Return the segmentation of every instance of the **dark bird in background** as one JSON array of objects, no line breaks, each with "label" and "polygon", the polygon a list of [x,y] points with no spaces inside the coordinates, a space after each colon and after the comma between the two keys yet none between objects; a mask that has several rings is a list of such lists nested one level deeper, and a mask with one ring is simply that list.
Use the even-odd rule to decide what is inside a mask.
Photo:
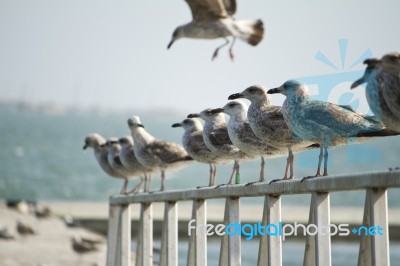
[{"label": "dark bird in background", "polygon": [[236,12],[237,7],[235,0],[186,0],[191,10],[192,16],[192,21],[186,24],[177,27],[173,33],[172,38],[167,48],[169,49],[175,41],[181,38],[208,39],[225,38],[225,43],[217,47],[213,54],[212,59],[215,59],[218,55],[219,49],[229,44],[229,41],[227,37],[232,36],[233,38],[229,50],[230,57],[233,61],[234,55],[232,49],[236,39],[238,38],[255,47],[262,40],[264,33],[264,28],[263,23],[260,19],[254,20],[236,20],[232,17]]},{"label": "dark bird in background", "polygon": [[367,67],[363,76],[351,85],[351,89],[353,89],[364,83],[367,83],[366,88],[366,94],[369,105],[372,111],[378,120],[382,121],[387,128],[395,131],[400,132],[400,52],[395,52],[384,55],[380,60],[372,58],[365,60],[364,63]]},{"label": "dark bird in background", "polygon": [[28,224],[22,223],[21,221],[17,221],[17,232],[21,235],[32,235],[36,234],[35,230]]},{"label": "dark bird in background", "polygon": [[101,243],[102,242],[97,240],[93,240],[82,238],[78,238],[75,237],[71,238],[72,249],[77,253],[80,254],[82,254],[90,252],[97,251],[98,249],[96,245]]}]

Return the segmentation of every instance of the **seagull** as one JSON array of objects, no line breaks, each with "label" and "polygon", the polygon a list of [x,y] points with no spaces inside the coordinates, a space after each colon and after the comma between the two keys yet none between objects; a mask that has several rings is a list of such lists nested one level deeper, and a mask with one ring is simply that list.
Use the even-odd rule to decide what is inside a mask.
[{"label": "seagull", "polygon": [[[236,100],[228,103],[222,108],[213,109],[212,113],[217,113],[224,112],[230,116],[227,127],[228,131],[229,137],[233,144],[241,150],[250,156],[261,156],[261,164],[259,182],[265,182],[264,172],[264,168],[265,162],[264,157],[268,156],[269,158],[282,156],[286,153],[286,149],[280,149],[270,146],[264,142],[261,141],[254,133],[251,128],[247,117],[247,113],[248,107],[241,101]],[[246,185],[250,185],[256,182],[251,182]]]},{"label": "seagull", "polygon": [[197,114],[189,114],[187,118],[194,118],[198,117],[204,120],[205,122],[203,133],[203,137],[204,141],[209,149],[214,153],[221,158],[225,160],[233,160],[234,164],[230,178],[228,184],[229,185],[233,184],[233,177],[236,172],[236,179],[240,179],[240,170],[239,161],[248,160],[253,158],[249,156],[235,146],[233,144],[229,137],[226,120],[224,115],[219,112],[213,112],[213,109],[209,108]]},{"label": "seagull", "polygon": [[143,183],[143,179],[144,178],[140,177],[141,181],[139,183],[134,189],[129,192],[125,192],[128,186],[129,179],[131,179],[143,173],[142,171],[139,171],[135,169],[129,169],[125,167],[124,166],[122,162],[120,157],[121,147],[117,138],[109,138],[111,139],[107,140],[106,145],[108,149],[107,157],[109,165],[122,176],[124,177],[124,184],[122,189],[123,193],[127,194],[136,193],[139,191]]},{"label": "seagull", "polygon": [[12,240],[16,238],[11,234],[9,232],[7,227],[4,227],[0,229],[0,239],[8,240]]},{"label": "seagull", "polygon": [[36,234],[35,230],[28,224],[22,223],[21,221],[17,221],[17,227],[16,225],[17,231],[20,235],[32,235]]},{"label": "seagull", "polygon": [[83,238],[77,239],[76,237],[72,237],[71,240],[72,248],[76,253],[81,254],[91,252],[99,250],[98,249],[96,245],[97,244],[102,243],[99,241],[95,241],[87,240],[81,239]]},{"label": "seagull", "polygon": [[205,143],[203,137],[203,126],[200,121],[196,118],[186,118],[182,122],[173,124],[172,127],[181,127],[185,130],[182,138],[182,142],[183,146],[189,155],[194,159],[199,162],[209,164],[210,170],[210,175],[209,186],[214,186],[216,173],[216,164],[222,163],[225,161],[210,150]]},{"label": "seagull", "polygon": [[293,135],[293,134],[286,123],[282,111],[282,107],[272,105],[270,98],[265,87],[258,85],[254,85],[247,88],[240,93],[236,93],[229,96],[227,100],[232,100],[242,98],[248,99],[251,103],[248,109],[247,114],[249,124],[256,137],[268,145],[273,147],[279,150],[284,149],[288,149],[288,156],[284,176],[282,179],[275,179],[270,182],[274,182],[284,180],[290,180],[294,179],[294,157],[293,152],[299,152],[318,147],[313,141],[303,140]]},{"label": "seagull", "polygon": [[[109,176],[121,179],[126,179],[121,173],[117,171],[109,164],[108,159],[108,149],[106,145],[106,141],[102,136],[97,133],[93,133],[88,135],[85,139],[85,144],[83,147],[84,150],[88,148],[89,147],[93,148],[94,152],[94,154],[98,163],[105,173],[106,172]],[[121,190],[121,194],[125,193],[125,191],[127,183],[125,182]]]},{"label": "seagull", "polygon": [[328,147],[338,139],[347,139],[354,136],[359,136],[363,135],[368,136],[379,135],[384,126],[377,121],[365,117],[350,110],[334,104],[310,99],[308,87],[294,80],[290,80],[285,82],[282,86],[269,90],[268,94],[280,93],[287,96],[282,108],[283,114],[286,122],[295,135],[305,140],[310,140],[320,144],[320,152],[317,172],[315,176],[311,176],[304,179],[321,176],[320,169],[323,156],[324,158],[324,176],[328,175],[327,167],[328,151]]},{"label": "seagull", "polygon": [[161,187],[160,191],[165,191],[165,171],[188,163],[193,160],[181,145],[163,140],[156,139],[145,130],[143,125],[142,125],[138,116],[133,116],[128,119],[128,125],[132,133],[135,145],[134,146],[134,152],[136,157],[141,164],[149,168],[161,170]]},{"label": "seagull", "polygon": [[372,58],[364,61],[367,67],[363,76],[351,85],[351,89],[353,89],[364,83],[367,83],[366,90],[367,99],[370,107],[375,116],[389,128],[400,133],[400,52],[395,52],[384,55],[380,60]]},{"label": "seagull", "polygon": [[192,21],[176,28],[173,33],[172,38],[167,48],[169,49],[175,41],[181,38],[208,39],[224,38],[225,43],[217,47],[213,54],[212,59],[213,61],[218,55],[219,49],[229,44],[229,41],[227,37],[232,36],[233,38],[229,50],[230,57],[233,61],[234,57],[232,49],[236,39],[238,38],[255,47],[263,39],[264,29],[263,23],[260,19],[254,20],[236,20],[232,17],[236,11],[236,0],[208,0],[204,1],[200,0],[186,0],[192,12]]},{"label": "seagull", "polygon": [[141,173],[144,175],[146,181],[145,190],[145,191],[149,191],[151,186],[151,177],[150,175],[152,171],[152,169],[146,167],[141,164],[137,159],[134,153],[134,144],[132,136],[126,136],[125,137],[121,137],[118,141],[121,147],[120,154],[120,159],[123,166],[130,171],[135,172],[134,176],[135,175],[137,175]]}]

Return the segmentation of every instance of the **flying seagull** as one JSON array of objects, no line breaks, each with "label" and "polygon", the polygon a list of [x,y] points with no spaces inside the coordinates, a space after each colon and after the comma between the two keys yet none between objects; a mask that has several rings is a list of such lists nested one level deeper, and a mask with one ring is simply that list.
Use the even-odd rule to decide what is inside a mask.
[{"label": "flying seagull", "polygon": [[165,191],[165,170],[172,169],[184,165],[193,161],[193,160],[181,145],[168,141],[156,139],[145,130],[138,116],[133,116],[128,119],[128,125],[131,130],[135,145],[134,146],[134,152],[136,157],[141,164],[149,168],[161,170],[161,187],[160,191]]},{"label": "flying seagull", "polygon": [[[290,80],[285,82],[282,86],[269,90],[268,94],[280,93],[287,96],[282,108],[283,114],[286,122],[294,134],[302,139],[314,141],[320,144],[320,152],[317,172],[315,176],[311,176],[306,178],[321,176],[320,167],[321,169],[322,158],[324,158],[324,176],[328,175],[327,165],[328,153],[328,147],[338,142],[342,142],[352,137],[362,137],[383,136],[387,135],[385,130],[380,122],[370,118],[361,115],[344,107],[327,102],[312,100],[309,97],[308,87],[294,80]],[[388,133],[393,136],[393,131]]]},{"label": "flying seagull", "polygon": [[225,38],[225,43],[217,47],[213,54],[212,59],[215,59],[218,55],[219,49],[229,44],[229,41],[227,37],[232,36],[233,38],[229,50],[230,57],[233,61],[234,55],[232,49],[237,37],[253,46],[255,46],[262,40],[264,32],[263,22],[259,19],[255,20],[236,20],[232,17],[236,12],[236,0],[186,0],[192,12],[192,21],[186,24],[177,27],[173,33],[172,38],[167,48],[169,49],[175,41],[181,38],[208,39]]},{"label": "flying seagull", "polygon": [[364,83],[367,83],[366,90],[367,99],[370,107],[375,116],[381,121],[390,129],[395,131],[400,132],[400,52],[395,52],[384,55],[380,60],[374,58],[365,60],[364,63],[367,67],[363,76],[352,84],[351,87],[353,89]]},{"label": "flying seagull", "polygon": [[216,164],[219,164],[225,162],[224,160],[210,150],[205,143],[203,137],[203,126],[200,121],[196,118],[186,118],[182,122],[173,124],[172,127],[181,127],[184,129],[184,133],[182,137],[182,142],[183,146],[190,156],[197,161],[203,163],[209,164],[210,169],[210,173],[209,186],[214,186],[216,174]]}]

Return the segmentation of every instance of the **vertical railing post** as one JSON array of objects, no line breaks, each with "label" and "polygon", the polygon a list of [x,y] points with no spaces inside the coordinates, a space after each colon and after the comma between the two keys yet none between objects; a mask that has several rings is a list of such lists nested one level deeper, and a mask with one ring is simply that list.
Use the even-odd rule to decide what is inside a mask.
[{"label": "vertical railing post", "polygon": [[[306,235],[306,241],[304,257],[303,265],[306,266],[314,266],[316,265],[315,256],[316,258],[315,251],[315,235]],[[313,194],[311,200],[310,207],[308,224],[315,224],[314,213],[315,198]]]},{"label": "vertical railing post", "polygon": [[160,266],[178,266],[178,227],[177,202],[165,202],[164,223],[163,229],[164,227],[160,259]]},{"label": "vertical railing post", "polygon": [[[265,236],[261,236],[260,240],[260,244],[258,258],[258,266],[277,265],[282,265],[282,240],[280,235],[272,236],[265,232]],[[265,197],[264,204],[262,223],[263,226],[270,224],[278,225],[281,220],[281,203],[280,196],[271,196],[269,195]],[[280,232],[276,231],[277,232],[271,232],[277,234]]]},{"label": "vertical railing post", "polygon": [[131,217],[130,204],[121,206],[120,231],[119,233],[121,250],[121,266],[130,266],[131,264]]},{"label": "vertical railing post", "polygon": [[107,266],[111,266],[116,265],[116,260],[119,255],[118,256],[119,249],[118,244],[119,246],[119,231],[120,217],[121,207],[117,205],[109,205],[109,217],[108,221],[107,240]]},{"label": "vertical railing post", "polygon": [[[372,226],[376,227],[374,231],[375,236],[368,235],[360,230],[361,238],[358,265],[366,266],[373,265],[389,265],[389,243],[388,220],[387,197],[387,192],[386,188],[372,188],[366,190],[366,198],[364,210],[363,226],[367,228],[366,230]],[[382,235],[379,234],[380,231]]]},{"label": "vertical railing post", "polygon": [[193,200],[193,204],[192,217],[195,221],[193,225],[197,228],[190,231],[191,235],[189,238],[189,247],[188,254],[187,265],[192,266],[203,266],[207,265],[207,239],[206,230],[207,218],[206,211],[207,213],[206,202],[204,199],[197,199]]},{"label": "vertical railing post", "polygon": [[[219,262],[219,266],[224,266],[228,265],[228,235],[226,234],[225,233],[222,237],[221,241],[220,250]],[[223,225],[227,226],[229,222],[229,209],[228,207],[229,203],[227,199],[225,202],[224,215]]]},{"label": "vertical railing post", "polygon": [[142,215],[141,223],[138,229],[142,231],[140,235],[141,239],[140,241],[141,247],[139,247],[141,250],[139,255],[142,257],[138,260],[141,262],[141,266],[153,266],[153,222],[152,205],[149,203],[141,203],[141,217]]},{"label": "vertical railing post", "polygon": [[[237,266],[241,265],[241,232],[235,232],[237,233],[233,235],[229,235],[228,240],[228,265],[231,266]],[[228,204],[228,211],[229,215],[228,220],[229,224],[233,224],[237,223],[240,224],[240,210],[239,212],[240,204],[240,198],[227,198]],[[228,229],[230,232],[229,228]]]},{"label": "vertical railing post", "polygon": [[330,198],[329,193],[321,192],[314,192],[313,195],[315,197],[314,206],[314,218],[316,227],[318,231],[315,237],[315,244],[316,266],[327,266],[331,265],[331,248],[330,225]]}]

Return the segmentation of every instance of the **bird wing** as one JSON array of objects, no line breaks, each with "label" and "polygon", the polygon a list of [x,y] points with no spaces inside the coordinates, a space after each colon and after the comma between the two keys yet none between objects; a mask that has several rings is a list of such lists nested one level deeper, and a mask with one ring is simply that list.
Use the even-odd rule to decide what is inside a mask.
[{"label": "bird wing", "polygon": [[342,107],[328,102],[312,101],[312,103],[304,107],[309,110],[303,113],[305,114],[305,119],[309,119],[315,122],[322,127],[330,128],[336,136],[346,136],[353,135],[358,133],[372,131],[377,130],[381,127],[379,123],[375,123],[371,120],[366,119],[361,115],[348,109]]},{"label": "bird wing", "polygon": [[218,128],[209,133],[209,138],[211,143],[215,146],[222,146],[227,144],[229,145],[233,145],[229,137],[227,130],[227,128]]},{"label": "bird wing", "polygon": [[148,149],[148,153],[158,158],[164,163],[171,163],[187,159],[188,155],[182,146],[175,143],[162,140],[156,140],[146,146],[146,149]]},{"label": "bird wing", "polygon": [[186,0],[191,10],[192,14],[193,20],[198,21],[213,20],[227,17],[234,14],[236,10],[236,4],[235,0]]}]

